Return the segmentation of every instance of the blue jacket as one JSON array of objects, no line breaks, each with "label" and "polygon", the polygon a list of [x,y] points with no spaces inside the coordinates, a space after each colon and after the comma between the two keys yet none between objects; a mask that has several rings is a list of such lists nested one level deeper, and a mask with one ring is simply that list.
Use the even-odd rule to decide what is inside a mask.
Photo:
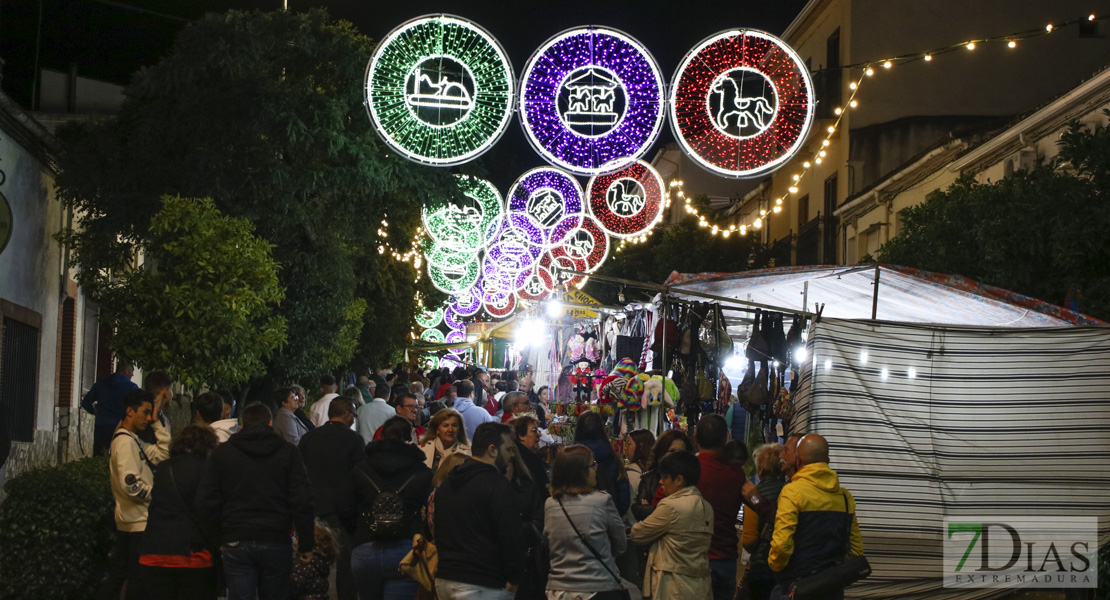
[{"label": "blue jacket", "polygon": [[628,478],[618,479],[620,471],[616,462],[618,459],[608,443],[595,440],[582,440],[577,442],[588,447],[593,453],[598,464],[597,473],[597,489],[608,492],[613,498],[616,507],[619,514],[624,515],[629,509],[631,502],[631,490]]},{"label": "blue jacket", "polygon": [[81,401],[81,407],[89,413],[95,415],[94,425],[116,425],[124,418],[123,400],[127,393],[139,387],[130,378],[118,373],[114,373],[97,381]]}]

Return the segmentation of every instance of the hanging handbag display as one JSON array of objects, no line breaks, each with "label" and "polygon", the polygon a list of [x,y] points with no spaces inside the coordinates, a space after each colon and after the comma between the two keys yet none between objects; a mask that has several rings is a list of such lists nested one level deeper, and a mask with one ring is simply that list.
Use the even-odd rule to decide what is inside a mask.
[{"label": "hanging handbag display", "polygon": [[747,359],[754,361],[766,361],[770,356],[770,352],[766,341],[761,330],[763,313],[761,309],[756,309],[754,322],[745,353]]},{"label": "hanging handbag display", "polygon": [[818,599],[842,590],[848,586],[867,577],[871,574],[871,568],[865,556],[850,554],[851,530],[854,514],[850,512],[846,494],[844,494],[845,512],[850,515],[846,540],[845,556],[834,564],[815,571],[794,581],[790,587],[788,597],[793,600],[803,600]]},{"label": "hanging handbag display", "polygon": [[714,305],[699,328],[699,338],[700,344],[711,361],[717,360],[718,357],[727,356],[732,350],[732,341],[728,334],[721,309],[719,305]]}]

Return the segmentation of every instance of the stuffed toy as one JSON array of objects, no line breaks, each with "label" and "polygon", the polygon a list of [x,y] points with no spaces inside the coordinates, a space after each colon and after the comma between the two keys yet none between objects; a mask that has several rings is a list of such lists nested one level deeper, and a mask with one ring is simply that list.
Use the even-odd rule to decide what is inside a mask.
[{"label": "stuffed toy", "polygon": [[645,384],[652,379],[646,374],[638,374],[629,378],[621,394],[621,398],[618,401],[618,405],[627,410],[634,412],[640,410],[642,406],[642,397],[644,396]]},{"label": "stuffed toy", "polygon": [[643,406],[655,406],[664,404],[669,407],[674,407],[674,402],[673,398],[677,395],[677,388],[671,379],[667,379],[665,386],[661,376],[654,376],[644,383]]},{"label": "stuffed toy", "polygon": [[623,402],[622,393],[628,382],[627,378],[619,376],[615,372],[604,379],[598,389],[599,402],[602,404],[609,404],[616,402],[619,407],[623,407]]},{"label": "stuffed toy", "polygon": [[589,402],[592,388],[593,378],[593,371],[586,366],[581,364],[574,368],[569,380],[573,387],[576,402],[580,403]]}]

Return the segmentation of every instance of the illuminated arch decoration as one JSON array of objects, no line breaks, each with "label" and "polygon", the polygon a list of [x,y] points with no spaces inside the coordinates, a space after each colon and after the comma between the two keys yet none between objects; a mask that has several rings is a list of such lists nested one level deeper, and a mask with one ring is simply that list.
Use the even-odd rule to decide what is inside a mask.
[{"label": "illuminated arch decoration", "polygon": [[774,36],[758,30],[737,29],[719,33],[704,40],[690,51],[676,70],[670,93],[670,123],[681,148],[702,167],[717,174],[735,178],[750,178],[760,176],[778,168],[799,151],[813,123],[815,102],[814,86],[804,62],[786,43]]},{"label": "illuminated arch decoration", "polygon": [[532,273],[532,268],[517,272],[511,272],[501,268],[495,263],[489,262],[487,257],[482,269],[482,289],[489,293],[505,292],[510,293],[518,291],[524,287]]},{"label": "illuminated arch decoration", "polygon": [[463,365],[461,358],[455,354],[445,354],[439,361],[439,368],[446,368],[452,370]]},{"label": "illuminated arch decoration", "polygon": [[423,331],[420,336],[420,340],[436,344],[444,343],[444,334],[438,329],[430,328]]},{"label": "illuminated arch decoration", "polygon": [[564,274],[556,269],[567,269],[580,272],[586,272],[586,262],[566,255],[554,256],[549,252],[544,254],[537,268],[546,270],[553,283],[554,289],[563,291],[581,287],[587,280],[584,276]]},{"label": "illuminated arch decoration", "polygon": [[646,232],[663,218],[664,191],[662,178],[651,165],[640,159],[618,171],[591,177],[586,192],[588,211],[596,219],[605,232],[619,238],[635,237]]},{"label": "illuminated arch decoration", "polygon": [[491,295],[488,301],[483,302],[484,309],[489,316],[495,318],[505,318],[512,314],[516,307],[516,295],[510,292],[503,292]]},{"label": "illuminated arch decoration", "polygon": [[545,298],[554,290],[555,282],[553,277],[548,268],[543,267],[538,264],[534,272],[530,274],[523,287],[516,292],[520,300],[535,301],[539,301]]},{"label": "illuminated arch decoration", "polygon": [[453,296],[453,301],[450,306],[454,313],[461,317],[469,317],[478,313],[482,306],[481,298],[475,289],[467,289]]},{"label": "illuminated arch decoration", "polygon": [[368,66],[364,90],[367,109],[375,129],[389,147],[415,162],[435,166],[449,166],[464,163],[482,154],[504,133],[512,115],[514,92],[514,75],[508,57],[498,42],[484,29],[465,19],[447,15],[428,15],[408,21],[387,34],[376,47]]},{"label": "illuminated arch decoration", "polygon": [[540,167],[524,173],[512,186],[506,196],[509,211],[527,214],[548,232],[566,216],[583,212],[583,190],[577,179],[568,173],[559,169],[548,167]]},{"label": "illuminated arch decoration", "polygon": [[588,215],[573,215],[565,218],[552,230],[552,237],[559,240],[559,244],[548,252],[553,258],[566,257],[574,261],[575,265],[584,266],[580,271],[593,272],[604,262],[608,255],[610,239],[596,219]]},{"label": "illuminated arch decoration", "polygon": [[444,315],[444,310],[442,306],[435,309],[424,309],[416,314],[415,319],[416,323],[425,329],[429,329],[437,327],[443,321]]},{"label": "illuminated arch decoration", "polygon": [[430,237],[444,249],[456,252],[478,253],[488,241],[487,234],[503,213],[502,197],[493,184],[483,179],[457,174],[457,182],[463,198],[445,201],[432,206],[426,203],[422,211],[423,224]]},{"label": "illuminated arch decoration", "polygon": [[476,254],[473,259],[460,268],[444,268],[428,262],[428,275],[434,286],[441,291],[448,294],[459,294],[471,288],[478,281],[479,273],[479,261]]},{"label": "illuminated arch decoration", "polygon": [[[486,249],[484,265],[492,266],[508,274],[516,274],[526,271],[530,271],[543,252],[543,243],[546,237],[544,229],[530,216],[524,213],[509,213],[493,226],[493,239]],[[488,272],[483,268],[483,275]]]},{"label": "illuminated arch decoration", "polygon": [[520,116],[527,138],[540,155],[551,164],[581,175],[591,175],[617,169],[645,153],[659,134],[665,111],[664,82],[656,62],[646,48],[622,31],[600,27],[585,27],[568,30],[546,41],[528,60],[521,79]]},{"label": "illuminated arch decoration", "polygon": [[[465,330],[453,329],[444,336],[444,343],[465,343],[467,339]],[[463,346],[464,347],[448,348],[449,352],[461,354],[466,351],[467,347]]]},{"label": "illuminated arch decoration", "polygon": [[449,305],[444,311],[443,316],[443,323],[451,330],[456,330],[465,329],[466,323],[458,314],[453,307]]}]

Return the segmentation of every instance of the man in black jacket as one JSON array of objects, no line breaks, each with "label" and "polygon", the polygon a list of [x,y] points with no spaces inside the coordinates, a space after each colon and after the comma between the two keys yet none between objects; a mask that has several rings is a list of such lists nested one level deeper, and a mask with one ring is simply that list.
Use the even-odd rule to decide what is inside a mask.
[{"label": "man in black jacket", "polygon": [[339,533],[340,546],[336,566],[336,591],[340,600],[355,600],[357,595],[351,570],[350,553],[350,533],[354,531],[357,515],[351,472],[362,460],[365,445],[360,435],[351,429],[355,419],[355,403],[349,398],[341,396],[332,400],[328,410],[328,422],[302,436],[299,446],[311,484],[315,514]]},{"label": "man in black jacket", "polygon": [[244,598],[288,598],[293,555],[290,531],[295,527],[301,560],[310,560],[314,542],[314,519],[309,482],[302,459],[296,447],[282,439],[271,427],[272,414],[264,404],[256,403],[244,408],[242,431],[233,435],[211,455],[197,492],[196,501],[198,514],[220,530],[221,550],[229,600]]},{"label": "man in black jacket", "polygon": [[525,540],[516,504],[507,500],[514,497],[515,491],[504,475],[512,458],[514,441],[510,427],[501,423],[487,422],[478,426],[472,441],[472,457],[451,472],[447,479],[436,491],[435,506],[435,537],[440,559],[436,579],[436,589],[440,600],[454,600],[464,598],[496,599],[513,597],[520,577],[526,566]]}]

